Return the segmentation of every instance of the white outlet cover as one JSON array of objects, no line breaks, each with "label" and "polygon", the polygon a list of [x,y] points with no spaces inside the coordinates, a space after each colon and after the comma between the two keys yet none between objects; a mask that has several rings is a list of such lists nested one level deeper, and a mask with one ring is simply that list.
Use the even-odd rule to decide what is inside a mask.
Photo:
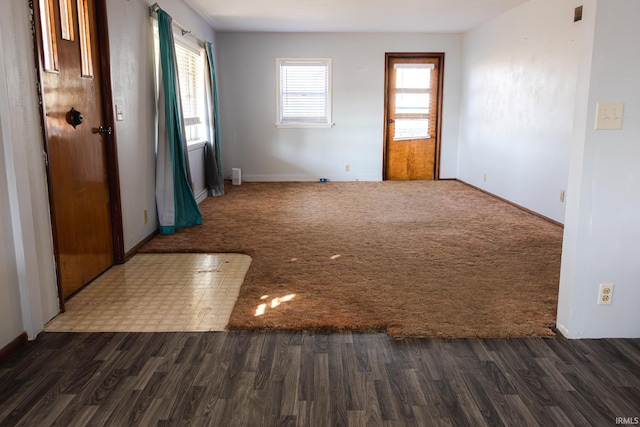
[{"label": "white outlet cover", "polygon": [[624,102],[598,102],[596,106],[596,117],[595,130],[617,130],[622,129],[622,121],[624,110]]},{"label": "white outlet cover", "polygon": [[[598,305],[611,305],[612,303],[613,292],[614,288],[614,284],[610,283],[601,283],[599,287],[598,301]],[[605,295],[609,297],[605,301],[603,298]]]}]

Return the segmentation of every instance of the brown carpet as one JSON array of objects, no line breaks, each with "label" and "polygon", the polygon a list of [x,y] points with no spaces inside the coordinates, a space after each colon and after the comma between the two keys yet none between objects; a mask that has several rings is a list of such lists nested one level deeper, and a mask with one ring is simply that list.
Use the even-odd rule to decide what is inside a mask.
[{"label": "brown carpet", "polygon": [[249,254],[253,259],[229,323],[228,328],[327,329],[384,329],[392,336],[465,337],[513,337],[554,335],[549,328],[555,323],[563,229],[456,181],[404,182],[379,182],[327,183],[246,183],[239,186],[228,186],[225,197],[209,198],[200,204],[205,224],[178,231],[175,235],[154,237],[141,252],[235,252]]}]

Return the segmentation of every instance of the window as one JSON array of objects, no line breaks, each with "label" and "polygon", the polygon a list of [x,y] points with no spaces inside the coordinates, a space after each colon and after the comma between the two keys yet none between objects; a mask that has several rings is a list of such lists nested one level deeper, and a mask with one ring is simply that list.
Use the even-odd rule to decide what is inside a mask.
[{"label": "window", "polygon": [[[175,42],[175,48],[181,103],[185,128],[185,137],[189,145],[207,139],[205,111],[205,50],[194,42],[185,41],[176,37],[182,37],[178,28],[174,32]],[[158,94],[160,82],[159,75],[160,62],[159,37],[157,19],[151,19],[152,23],[156,64],[155,70],[156,76],[156,94]]]},{"label": "window", "polygon": [[331,127],[331,59],[324,58],[308,59],[293,59],[277,58],[278,91],[277,120],[276,125],[282,127]]},{"label": "window", "polygon": [[202,48],[181,43],[176,43],[175,47],[181,99],[187,142],[192,142],[206,139],[205,116],[204,60],[204,52]]}]

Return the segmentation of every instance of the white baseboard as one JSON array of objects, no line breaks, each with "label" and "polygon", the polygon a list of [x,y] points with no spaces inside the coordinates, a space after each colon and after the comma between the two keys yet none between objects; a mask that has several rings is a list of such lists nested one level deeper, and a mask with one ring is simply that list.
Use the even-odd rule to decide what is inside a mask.
[{"label": "white baseboard", "polygon": [[198,205],[208,197],[208,190],[205,188],[195,195],[196,201]]},{"label": "white baseboard", "polygon": [[556,328],[565,338],[570,338],[569,330],[563,325],[557,323]]},{"label": "white baseboard", "polygon": [[[251,182],[318,182],[321,177],[318,177],[306,175],[257,175],[245,174],[243,173],[242,181]],[[382,179],[381,175],[339,175],[335,176],[327,176],[322,178],[327,178],[328,181],[344,182],[365,181],[381,181]]]}]

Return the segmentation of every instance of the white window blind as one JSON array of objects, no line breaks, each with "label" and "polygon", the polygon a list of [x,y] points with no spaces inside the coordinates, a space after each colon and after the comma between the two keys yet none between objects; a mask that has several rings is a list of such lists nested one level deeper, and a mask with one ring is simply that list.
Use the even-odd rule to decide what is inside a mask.
[{"label": "white window blind", "polygon": [[201,48],[186,46],[181,43],[175,43],[176,60],[178,67],[178,73],[181,101],[187,141],[195,141],[204,139],[206,130],[204,125],[205,117],[204,58],[204,53]]},{"label": "white window blind", "polygon": [[431,97],[432,83],[435,65],[430,63],[396,63],[394,67],[396,77],[395,84],[395,114],[394,141],[430,138],[435,132],[435,121],[436,108]]},{"label": "white window blind", "polygon": [[288,126],[307,125],[314,126],[331,126],[331,59],[285,59],[279,58],[277,62],[278,70],[278,109],[277,126]]}]

